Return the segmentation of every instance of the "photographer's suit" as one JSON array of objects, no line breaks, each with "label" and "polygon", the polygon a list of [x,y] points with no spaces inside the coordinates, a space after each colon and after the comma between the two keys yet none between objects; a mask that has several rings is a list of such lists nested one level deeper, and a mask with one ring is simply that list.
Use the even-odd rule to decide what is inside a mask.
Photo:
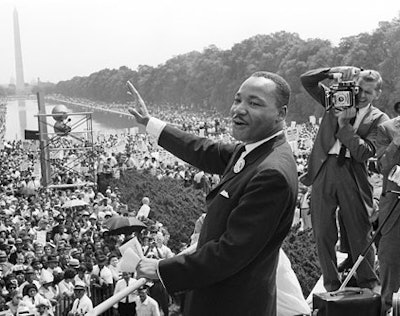
[{"label": "photographer's suit", "polygon": [[[391,305],[392,301],[392,294],[398,291],[400,284],[400,224],[400,205],[398,205],[381,231],[382,236],[379,243],[379,250],[378,254],[380,263],[380,276],[382,283],[382,290],[381,294],[383,315]],[[400,186],[394,182],[388,180],[388,175],[393,167],[400,164],[400,148],[392,142],[393,138],[400,132],[400,116],[384,123],[378,127],[377,146],[377,153],[379,170],[384,175],[383,182],[382,195],[380,199],[379,208],[379,222],[383,222],[384,219],[393,207],[399,196],[398,194],[386,192],[391,190],[399,192]]]},{"label": "photographer's suit", "polygon": [[297,194],[297,171],[292,152],[282,133],[257,147],[246,156],[244,168],[236,174],[232,169],[238,159],[242,145],[216,143],[208,139],[195,136],[176,129],[167,125],[160,135],[159,144],[178,157],[207,172],[224,175],[221,181],[206,197],[207,213],[201,231],[196,252],[190,255],[182,255],[159,261],[159,274],[169,293],[191,289],[186,300],[184,314],[192,316],[219,316],[223,315],[258,316],[276,316],[276,271],[280,246],[291,226]]},{"label": "photographer's suit", "polygon": [[[352,257],[356,259],[371,239],[369,235],[371,227],[368,216],[368,210],[372,208],[373,202],[372,187],[368,180],[366,160],[375,155],[375,143],[377,132],[377,126],[389,118],[382,112],[370,104],[358,127],[356,133],[351,125],[347,125],[339,129],[337,118],[332,110],[324,114],[308,163],[308,172],[301,181],[306,185],[313,185],[311,197],[311,212],[312,222],[319,258],[324,279],[324,286],[329,291],[339,289],[340,283],[336,265],[336,255],[335,246],[338,239],[338,234],[336,226],[336,209],[338,208],[345,227]],[[325,90],[329,89],[320,82],[329,78],[329,68],[310,70],[301,76],[302,84],[309,94],[325,107]],[[372,288],[376,284],[377,279],[373,269],[374,265],[374,254],[371,249],[357,271],[357,281],[359,286]],[[330,155],[329,152],[335,143],[337,138],[350,150],[351,158],[346,158],[343,166],[337,165],[337,155]]]}]

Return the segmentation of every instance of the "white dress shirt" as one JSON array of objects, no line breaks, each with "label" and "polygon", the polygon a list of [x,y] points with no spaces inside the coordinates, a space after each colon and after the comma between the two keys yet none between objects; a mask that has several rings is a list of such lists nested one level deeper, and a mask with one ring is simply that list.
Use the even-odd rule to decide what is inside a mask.
[{"label": "white dress shirt", "polygon": [[[128,283],[128,285],[124,278],[122,278],[116,283],[114,291],[114,295],[119,292],[135,283],[137,280],[133,278],[129,278]],[[137,295],[133,292],[132,292],[127,296],[128,300],[127,302],[126,297],[121,300],[120,301],[120,302],[125,303],[131,303],[136,302]],[[114,309],[118,307],[118,303],[114,305]]]}]

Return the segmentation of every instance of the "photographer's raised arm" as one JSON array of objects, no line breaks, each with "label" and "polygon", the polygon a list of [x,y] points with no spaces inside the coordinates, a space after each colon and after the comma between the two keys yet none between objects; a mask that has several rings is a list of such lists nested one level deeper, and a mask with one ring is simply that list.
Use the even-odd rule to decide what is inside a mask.
[{"label": "photographer's raised arm", "polygon": [[307,92],[320,104],[325,107],[325,91],[329,88],[322,83],[325,79],[334,79],[333,74],[341,74],[341,81],[347,81],[356,79],[360,73],[361,70],[359,68],[350,66],[337,66],[339,67],[321,68],[315,69],[308,71],[300,76],[301,83]]}]

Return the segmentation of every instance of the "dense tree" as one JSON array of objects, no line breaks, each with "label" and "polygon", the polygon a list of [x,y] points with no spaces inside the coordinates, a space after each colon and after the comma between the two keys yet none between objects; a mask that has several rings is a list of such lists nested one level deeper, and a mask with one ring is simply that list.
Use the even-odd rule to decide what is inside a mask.
[{"label": "dense tree", "polygon": [[226,114],[232,104],[232,96],[244,78],[258,70],[265,70],[281,74],[291,85],[293,94],[288,119],[300,122],[306,121],[310,115],[320,116],[322,109],[307,94],[301,86],[299,76],[309,69],[337,65],[351,65],[379,70],[384,77],[384,89],[378,106],[392,114],[392,104],[400,99],[400,16],[389,22],[381,22],[376,30],[370,34],[364,33],[343,38],[335,48],[328,40],[315,39],[303,40],[298,34],[281,31],[267,35],[257,35],[236,44],[229,50],[221,50],[214,45],[207,47],[201,52],[194,51],[174,57],[156,67],[141,64],[135,71],[123,66],[118,69],[104,69],[87,77],[75,77],[70,80],[59,82],[52,91],[73,97],[81,97],[111,103],[128,103],[125,84],[127,80],[131,80],[149,104],[161,105],[165,104],[194,106],[199,109],[215,109]]}]

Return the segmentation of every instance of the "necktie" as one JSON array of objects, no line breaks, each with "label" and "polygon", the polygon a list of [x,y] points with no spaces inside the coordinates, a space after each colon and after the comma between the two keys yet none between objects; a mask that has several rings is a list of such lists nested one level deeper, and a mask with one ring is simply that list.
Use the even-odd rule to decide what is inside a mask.
[{"label": "necktie", "polygon": [[245,146],[243,145],[234,155],[234,157],[230,162],[225,170],[222,178],[224,178],[229,171],[232,170],[233,166],[236,165],[237,161],[239,160],[238,157],[241,156],[242,156],[242,154],[245,150]]},{"label": "necktie", "polygon": [[[129,303],[129,296],[130,295],[126,296],[125,303]],[[129,282],[127,279],[126,282],[127,288],[129,286]]]},{"label": "necktie", "polygon": [[[339,166],[343,166],[345,162],[346,156],[345,157],[347,148],[344,144],[342,144],[340,149],[339,154],[337,158],[337,165]],[[350,120],[350,124],[353,125],[356,119],[356,116],[355,116]]]}]

